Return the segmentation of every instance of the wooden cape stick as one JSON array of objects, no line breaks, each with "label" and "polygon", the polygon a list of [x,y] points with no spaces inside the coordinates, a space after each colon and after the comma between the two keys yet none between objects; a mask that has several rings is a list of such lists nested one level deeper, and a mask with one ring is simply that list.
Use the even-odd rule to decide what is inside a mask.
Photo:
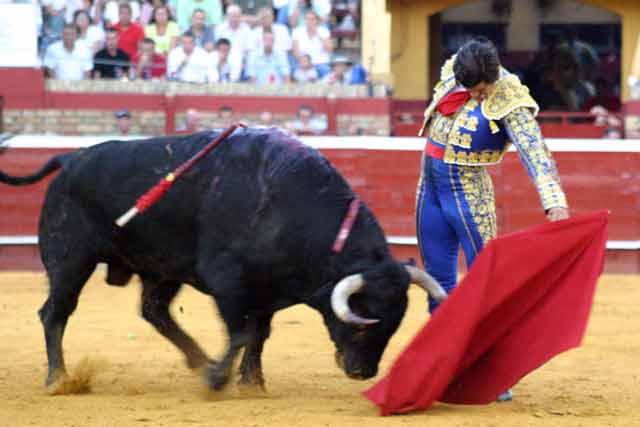
[{"label": "wooden cape stick", "polygon": [[138,214],[143,212],[157,202],[168,190],[175,181],[182,175],[188,171],[200,160],[210,152],[230,135],[237,127],[247,127],[243,124],[239,123],[234,123],[222,132],[214,139],[187,161],[163,178],[153,187],[144,194],[138,198],[134,206],[116,220],[116,224],[120,227],[123,227]]}]

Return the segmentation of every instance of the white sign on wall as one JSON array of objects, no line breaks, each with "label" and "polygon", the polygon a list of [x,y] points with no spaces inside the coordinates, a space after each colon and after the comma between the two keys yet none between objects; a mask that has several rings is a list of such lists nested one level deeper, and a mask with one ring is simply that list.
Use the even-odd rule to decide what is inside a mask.
[{"label": "white sign on wall", "polygon": [[0,2],[0,67],[36,67],[40,65],[37,50],[38,24],[38,13],[37,6],[33,4],[9,4]]}]

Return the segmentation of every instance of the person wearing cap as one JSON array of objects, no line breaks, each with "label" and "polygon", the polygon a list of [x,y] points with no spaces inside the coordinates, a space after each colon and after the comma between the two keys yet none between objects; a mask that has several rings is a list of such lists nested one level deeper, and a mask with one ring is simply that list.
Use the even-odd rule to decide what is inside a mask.
[{"label": "person wearing cap", "polygon": [[[483,246],[497,235],[494,193],[491,178],[484,166],[499,163],[512,143],[515,147],[540,196],[541,204],[549,220],[566,219],[569,215],[565,195],[562,189],[554,161],[546,146],[535,118],[538,106],[518,77],[501,67],[497,51],[494,45],[486,39],[475,39],[466,43],[443,65],[440,82],[435,86],[432,100],[425,111],[425,120],[420,135],[428,128],[417,194],[416,212],[418,243],[426,270],[450,293],[455,287],[457,279],[458,249],[462,245],[467,265],[471,265]],[[438,303],[431,298],[428,305],[431,313],[437,308]],[[506,391],[498,400],[511,400],[511,391]]]},{"label": "person wearing cap", "polygon": [[351,68],[352,63],[350,59],[344,55],[336,55],[332,58],[331,65],[331,72],[324,76],[322,80],[323,83],[334,84],[351,84]]},{"label": "person wearing cap", "polygon": [[128,136],[130,132],[132,124],[131,121],[131,114],[128,109],[124,108],[119,110],[115,113],[117,127],[118,129],[118,134],[121,136]]}]

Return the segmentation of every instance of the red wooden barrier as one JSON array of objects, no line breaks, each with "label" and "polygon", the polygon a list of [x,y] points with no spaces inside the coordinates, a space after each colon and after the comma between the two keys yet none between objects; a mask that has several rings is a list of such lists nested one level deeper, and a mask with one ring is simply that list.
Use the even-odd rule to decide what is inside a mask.
[{"label": "red wooden barrier", "polygon": [[[611,211],[609,234],[609,240],[640,241],[640,152],[624,153],[555,152],[555,157],[561,172],[563,184],[571,206],[572,214],[606,209]],[[375,213],[388,236],[415,236],[414,210],[416,185],[419,171],[420,153],[415,151],[325,149],[321,150],[340,171]],[[489,168],[495,183],[500,233],[507,233],[545,220],[535,191],[515,153],[508,153],[502,164]],[[47,182],[27,187],[10,187],[0,184],[0,236],[36,235],[38,218]],[[21,149],[13,148],[0,157],[0,169],[9,173],[25,174],[35,170],[51,156],[65,150],[53,149]],[[640,272],[640,251],[611,252],[609,271]],[[4,248],[0,268],[18,267],[26,257],[24,247],[20,253],[22,261],[7,261],[7,248]],[[415,247],[394,247],[403,258],[418,257]]]}]

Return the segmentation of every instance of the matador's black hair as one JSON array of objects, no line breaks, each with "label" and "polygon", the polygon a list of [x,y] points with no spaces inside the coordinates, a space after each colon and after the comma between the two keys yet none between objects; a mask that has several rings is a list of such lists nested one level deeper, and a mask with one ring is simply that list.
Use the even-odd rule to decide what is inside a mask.
[{"label": "matador's black hair", "polygon": [[467,42],[460,47],[457,53],[453,66],[454,74],[457,82],[467,88],[470,88],[482,82],[489,83],[493,83],[498,80],[500,69],[500,62],[497,50],[491,41],[483,37],[477,37]]}]

